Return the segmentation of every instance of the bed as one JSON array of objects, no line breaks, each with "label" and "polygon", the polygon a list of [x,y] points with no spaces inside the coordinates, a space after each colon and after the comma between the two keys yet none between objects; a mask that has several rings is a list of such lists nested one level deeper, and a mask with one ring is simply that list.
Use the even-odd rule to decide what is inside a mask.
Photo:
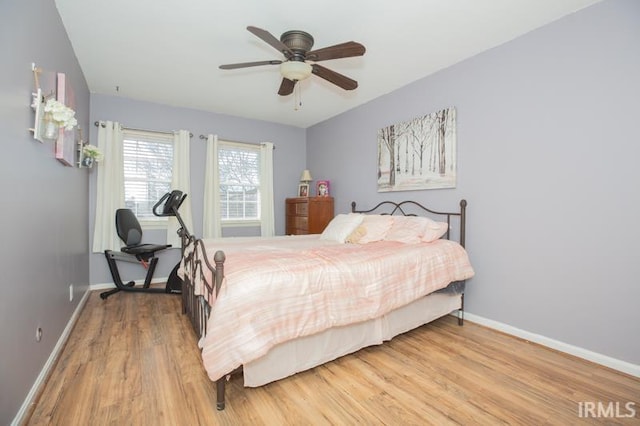
[{"label": "bed", "polygon": [[198,337],[204,366],[210,379],[216,382],[218,411],[225,408],[225,383],[235,373],[242,373],[245,387],[257,387],[314,367],[369,346],[378,344],[457,310],[459,325],[463,322],[465,280],[472,277],[474,272],[464,249],[465,237],[466,201],[462,200],[457,211],[439,213],[410,200],[399,203],[385,201],[368,210],[358,210],[354,201],[350,214],[337,214],[322,234],[265,238],[245,237],[203,240],[184,234],[180,275],[183,280],[183,313],[187,314]]}]

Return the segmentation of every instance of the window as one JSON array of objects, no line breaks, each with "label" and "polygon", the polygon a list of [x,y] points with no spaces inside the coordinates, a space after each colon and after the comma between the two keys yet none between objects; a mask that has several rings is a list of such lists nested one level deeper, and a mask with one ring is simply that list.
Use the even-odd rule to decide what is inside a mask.
[{"label": "window", "polygon": [[173,159],[173,136],[163,133],[123,130],[123,159],[124,177],[125,207],[131,209],[142,224],[152,222],[157,224],[166,223],[168,219],[155,216],[152,211],[154,204],[166,193],[171,190]]},{"label": "window", "polygon": [[260,148],[242,144],[235,144],[221,141],[218,150],[218,158],[220,189],[221,222],[228,224],[232,222],[246,223],[260,221]]}]

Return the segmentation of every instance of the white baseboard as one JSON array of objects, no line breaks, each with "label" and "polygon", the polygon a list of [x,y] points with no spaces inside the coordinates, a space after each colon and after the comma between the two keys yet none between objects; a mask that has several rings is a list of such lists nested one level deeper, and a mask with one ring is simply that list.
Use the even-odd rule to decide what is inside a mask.
[{"label": "white baseboard", "polygon": [[47,377],[50,371],[66,342],[79,316],[81,311],[85,304],[91,291],[87,290],[83,295],[61,335],[45,364],[15,417],[11,423],[11,426],[16,426],[22,423],[30,407],[34,403],[34,399]]},{"label": "white baseboard", "polygon": [[[112,281],[111,283],[107,283],[89,284],[89,291],[111,289],[115,287],[115,285]],[[166,283],[169,277],[161,277],[159,278],[155,278],[151,280],[151,284]],[[136,285],[141,285],[144,283],[144,279],[136,280]]]},{"label": "white baseboard", "polygon": [[[640,365],[620,360],[579,347],[575,346],[524,330],[464,311],[464,319],[535,343],[590,361],[622,372],[636,377],[640,377]],[[458,315],[456,310],[452,315]]]}]

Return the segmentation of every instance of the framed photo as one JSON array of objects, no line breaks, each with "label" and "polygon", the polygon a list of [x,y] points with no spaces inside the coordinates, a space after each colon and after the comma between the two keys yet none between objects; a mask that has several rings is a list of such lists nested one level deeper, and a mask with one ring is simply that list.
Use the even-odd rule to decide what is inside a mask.
[{"label": "framed photo", "polygon": [[319,197],[326,197],[330,196],[330,181],[328,180],[318,180],[316,184],[316,195]]},{"label": "framed photo", "polygon": [[305,184],[299,184],[298,189],[298,197],[308,197],[309,195],[309,184],[303,183]]}]

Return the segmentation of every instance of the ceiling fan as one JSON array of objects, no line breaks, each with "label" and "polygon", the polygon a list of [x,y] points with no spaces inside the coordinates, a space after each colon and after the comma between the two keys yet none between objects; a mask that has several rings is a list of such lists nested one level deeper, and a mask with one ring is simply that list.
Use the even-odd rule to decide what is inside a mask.
[{"label": "ceiling fan", "polygon": [[233,69],[267,65],[280,65],[280,71],[283,78],[278,93],[282,96],[290,95],[294,89],[296,82],[305,79],[314,74],[346,90],[352,90],[358,87],[357,81],[317,64],[316,62],[333,59],[361,56],[365,53],[365,48],[362,44],[352,41],[347,42],[315,50],[311,50],[315,40],[309,33],[298,30],[287,31],[278,39],[267,31],[253,26],[248,26],[247,30],[282,53],[286,59],[282,60],[271,60],[220,65],[220,69]]}]

